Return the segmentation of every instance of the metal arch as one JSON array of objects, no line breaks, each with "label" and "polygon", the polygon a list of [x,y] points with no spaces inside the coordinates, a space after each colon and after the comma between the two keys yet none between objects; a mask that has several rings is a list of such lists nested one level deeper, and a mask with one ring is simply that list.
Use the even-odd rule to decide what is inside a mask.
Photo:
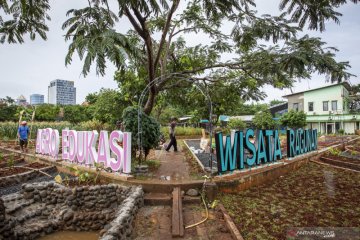
[{"label": "metal arch", "polygon": [[170,78],[174,78],[179,77],[180,79],[176,82],[185,81],[186,81],[190,83],[193,83],[196,88],[198,89],[208,102],[209,104],[209,120],[210,148],[209,157],[211,173],[211,177],[213,168],[212,163],[213,163],[212,158],[212,150],[211,152],[212,146],[212,112],[213,110],[211,98],[210,96],[207,87],[205,93],[202,88],[195,82],[193,82],[189,76],[185,74],[179,73],[172,73],[174,74],[163,75],[156,78],[151,82],[147,84],[147,85],[140,95],[138,105],[138,134],[137,132],[138,140],[138,146],[140,154],[139,158],[141,162],[142,152],[142,128],[141,115],[142,105],[146,95],[151,87],[155,85],[156,84],[162,83],[170,79]]}]

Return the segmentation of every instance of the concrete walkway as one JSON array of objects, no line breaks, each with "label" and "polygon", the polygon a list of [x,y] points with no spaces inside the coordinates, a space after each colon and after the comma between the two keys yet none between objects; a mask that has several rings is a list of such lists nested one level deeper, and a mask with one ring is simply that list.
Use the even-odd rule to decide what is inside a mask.
[{"label": "concrete walkway", "polygon": [[167,153],[164,149],[160,150],[157,150],[155,153],[156,158],[160,161],[160,166],[154,174],[153,176],[158,179],[171,182],[180,182],[190,180],[190,173],[189,175],[190,170],[189,166],[186,160],[186,158],[181,146],[178,147],[178,153],[171,150]]}]

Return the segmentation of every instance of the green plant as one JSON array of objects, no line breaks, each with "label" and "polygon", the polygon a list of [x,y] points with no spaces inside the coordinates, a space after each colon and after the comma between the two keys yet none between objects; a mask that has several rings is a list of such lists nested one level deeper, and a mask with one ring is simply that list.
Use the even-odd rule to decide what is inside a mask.
[{"label": "green plant", "polygon": [[290,111],[284,114],[280,119],[281,126],[282,125],[291,128],[301,128],[305,126],[306,124],[306,115],[303,111],[299,111],[291,110]]},{"label": "green plant", "polygon": [[344,129],[339,129],[338,132],[341,136],[342,135],[345,133]]},{"label": "green plant", "polygon": [[151,171],[153,171],[157,170],[160,166],[161,164],[159,160],[147,160],[146,163]]},{"label": "green plant", "polygon": [[276,125],[276,123],[273,117],[269,111],[262,111],[257,113],[256,113],[253,119],[253,122],[254,126],[258,129],[274,129]]},{"label": "green plant", "polygon": [[4,157],[3,158],[3,153],[0,152],[0,162],[3,161]]},{"label": "green plant", "polygon": [[100,163],[100,164],[95,162],[94,165],[97,173],[93,180],[96,185],[97,181],[100,176],[101,172],[101,170],[104,170],[105,168],[103,164],[104,163]]},{"label": "green plant", "polygon": [[236,130],[241,130],[245,128],[246,128],[246,124],[240,119],[232,118],[228,123],[228,128]]},{"label": "green plant", "polygon": [[10,155],[9,158],[8,162],[7,160],[7,165],[9,168],[13,168],[15,164],[14,157],[14,155]]},{"label": "green plant", "polygon": [[334,156],[339,156],[341,153],[341,151],[335,148],[330,148],[329,151],[330,154]]},{"label": "green plant", "polygon": [[88,183],[94,180],[95,176],[94,178],[93,174],[92,174],[80,169],[76,166],[73,167],[69,167],[69,170],[74,173],[74,175],[78,178],[78,182],[79,184],[84,183]]},{"label": "green plant", "polygon": [[351,155],[354,156],[356,156],[358,154],[357,151],[353,150],[352,152],[351,150]]},{"label": "green plant", "polygon": [[68,175],[67,175],[66,174],[63,180],[63,181],[67,187],[68,185],[69,187],[70,179]]},{"label": "green plant", "polygon": [[[140,114],[141,119],[142,133],[142,147],[145,152],[145,160],[151,149],[157,147],[160,140],[161,133],[160,130],[160,126],[158,122],[153,118],[149,116],[142,112]],[[132,133],[132,151],[135,153],[138,147],[137,142],[138,144],[138,110],[134,107],[129,107],[124,110],[123,115],[123,122],[125,130]]]}]

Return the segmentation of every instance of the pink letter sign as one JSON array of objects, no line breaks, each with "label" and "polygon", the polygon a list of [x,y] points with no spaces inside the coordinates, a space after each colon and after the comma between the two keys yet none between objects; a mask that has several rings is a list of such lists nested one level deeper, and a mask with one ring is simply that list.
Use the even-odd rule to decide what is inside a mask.
[{"label": "pink letter sign", "polygon": [[[105,167],[110,167],[114,172],[119,171],[125,173],[131,173],[131,133],[127,132],[115,131],[111,132],[110,137],[107,131],[101,131],[100,134],[96,131],[79,131],[64,129],[62,132],[62,159],[71,161],[73,163],[78,163],[93,166],[95,162],[98,163],[103,163]],[[48,128],[46,129],[38,129],[36,141],[36,153],[53,156],[53,158],[58,158],[60,139],[58,130]],[[96,150],[96,144],[99,137],[98,148]]]},{"label": "pink letter sign", "polygon": [[59,147],[60,141],[59,134],[58,130],[50,129],[52,128],[49,128],[45,129],[38,129],[37,131],[36,144],[36,153],[53,156],[51,157],[56,158],[57,158],[59,151]]}]

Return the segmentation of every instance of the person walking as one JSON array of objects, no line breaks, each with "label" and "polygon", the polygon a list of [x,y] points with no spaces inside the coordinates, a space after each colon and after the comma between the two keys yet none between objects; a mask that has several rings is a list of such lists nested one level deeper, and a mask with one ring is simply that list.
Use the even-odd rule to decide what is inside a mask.
[{"label": "person walking", "polygon": [[28,128],[27,123],[26,121],[22,121],[21,124],[18,129],[18,134],[20,145],[22,152],[27,152],[28,138],[28,136],[30,132],[29,126]]},{"label": "person walking", "polygon": [[177,143],[175,135],[176,119],[177,118],[172,118],[172,120],[169,127],[170,142],[166,149],[167,152],[169,152],[169,150],[171,147],[172,145],[174,148],[174,152],[177,152]]}]

